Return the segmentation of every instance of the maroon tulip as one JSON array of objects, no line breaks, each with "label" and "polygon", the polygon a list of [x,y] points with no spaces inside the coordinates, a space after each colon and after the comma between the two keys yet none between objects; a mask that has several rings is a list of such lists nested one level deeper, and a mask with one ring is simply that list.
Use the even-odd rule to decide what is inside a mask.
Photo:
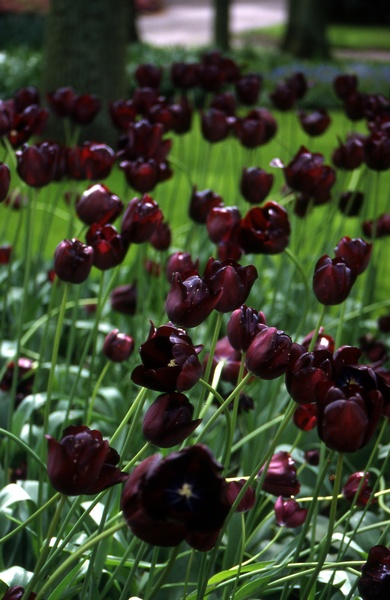
[{"label": "maroon tulip", "polygon": [[183,280],[179,273],[174,273],[172,280],[171,287],[166,298],[165,309],[169,319],[177,325],[189,328],[195,327],[203,323],[215,308],[223,293],[222,288],[213,294],[209,286],[204,279],[196,275],[191,276]]},{"label": "maroon tulip", "polygon": [[172,392],[158,396],[147,411],[144,417],[142,428],[143,434],[146,440],[159,447],[164,448],[170,448],[183,442],[196,428],[201,423],[201,419],[192,420],[194,408],[185,395],[181,393]]},{"label": "maroon tulip", "polygon": [[128,185],[134,189],[134,190],[143,194],[147,193],[153,190],[158,182],[158,173],[159,175],[158,165],[155,160],[151,159],[144,161],[142,158],[135,161],[121,161],[119,165],[122,170],[124,171]]},{"label": "maroon tulip", "polygon": [[345,143],[339,142],[339,146],[332,152],[332,160],[335,166],[344,170],[352,170],[357,168],[362,164],[364,157],[364,141],[361,136],[355,135],[349,135]]},{"label": "maroon tulip", "polygon": [[75,90],[71,87],[61,87],[45,95],[47,99],[50,107],[53,112],[59,117],[70,117],[72,113],[73,108],[76,96]]},{"label": "maroon tulip", "polygon": [[[325,329],[321,326],[318,331],[316,339],[312,350],[328,350],[332,355],[335,350],[335,342],[333,337],[325,333]],[[314,330],[308,333],[302,341],[302,345],[307,351],[311,344],[314,334]]]},{"label": "maroon tulip", "polygon": [[147,63],[138,65],[135,71],[134,75],[136,80],[140,87],[159,88],[161,82],[162,76],[162,68],[150,63]]},{"label": "maroon tulip", "polygon": [[364,241],[363,239],[359,238],[352,239],[345,235],[338,243],[334,250],[336,257],[343,259],[347,266],[351,271],[353,276],[357,276],[365,271],[368,265],[372,252],[372,244]]},{"label": "maroon tulip", "polygon": [[246,117],[238,117],[235,122],[235,134],[243,147],[252,149],[257,147],[266,143],[267,139],[266,124],[257,110],[253,110]]},{"label": "maroon tulip", "polygon": [[296,426],[303,431],[310,431],[316,427],[317,423],[317,408],[315,404],[302,404],[296,408],[293,417],[293,421]]},{"label": "maroon tulip", "polygon": [[128,359],[131,355],[134,349],[134,341],[132,337],[123,333],[120,333],[118,329],[113,329],[105,338],[103,348],[103,354],[110,360],[114,362],[122,362]]},{"label": "maroon tulip", "polygon": [[4,265],[9,264],[11,256],[12,248],[13,247],[9,244],[3,244],[5,245],[0,245],[0,265]]},{"label": "maroon tulip", "polygon": [[167,250],[171,244],[172,234],[171,229],[168,223],[163,221],[158,224],[151,237],[150,238],[150,243],[156,250],[163,251]]},{"label": "maroon tulip", "polygon": [[121,236],[117,231],[115,227],[109,224],[101,225],[95,222],[89,229],[86,234],[86,241],[89,246],[92,247],[94,252],[93,265],[97,268],[104,271],[113,268],[121,263],[124,259],[128,248],[128,244],[124,242]]},{"label": "maroon tulip", "polygon": [[211,108],[207,113],[202,113],[201,118],[201,129],[204,139],[211,143],[217,143],[227,138],[231,130],[231,118],[226,115],[223,111]]},{"label": "maroon tulip", "polygon": [[251,204],[259,204],[266,198],[269,193],[274,181],[274,176],[265,172],[264,169],[253,167],[248,169],[244,168],[242,172],[242,175],[240,183],[240,190],[243,197]]},{"label": "maroon tulip", "polygon": [[106,178],[110,173],[114,164],[115,158],[115,153],[110,147],[104,144],[92,142],[86,142],[81,146],[75,146],[67,151],[66,162],[66,168],[68,176],[76,180],[101,180]]},{"label": "maroon tulip", "polygon": [[93,248],[82,243],[76,239],[62,241],[57,247],[54,254],[54,269],[57,275],[62,281],[79,284],[85,281],[88,277],[92,267],[94,259],[94,253]]},{"label": "maroon tulip", "polygon": [[362,208],[364,200],[364,193],[357,191],[352,192],[348,191],[343,193],[340,197],[338,207],[341,212],[347,216],[358,216]]},{"label": "maroon tulip", "polygon": [[[34,373],[34,364],[32,360],[28,358],[22,357],[17,360],[17,378],[15,402],[16,406],[27,396],[32,393],[35,376]],[[15,362],[11,361],[7,365],[0,383],[0,390],[7,392],[12,391],[16,367]]]},{"label": "maroon tulip", "polygon": [[0,163],[0,202],[3,202],[7,197],[9,189],[11,176],[9,167],[5,164],[4,163]]},{"label": "maroon tulip", "polygon": [[141,158],[145,160],[153,159],[158,163],[165,161],[172,144],[172,140],[163,140],[164,128],[160,123],[154,124],[145,119],[130,124],[126,132],[126,136],[122,142],[120,151],[118,155],[121,159],[133,161]]},{"label": "maroon tulip", "polygon": [[243,267],[233,260],[221,262],[211,257],[208,261],[204,273],[204,278],[212,294],[216,294],[222,289],[222,294],[219,300],[215,306],[215,310],[224,313],[234,311],[245,302],[255,281],[259,277],[256,268],[252,265]]},{"label": "maroon tulip", "polygon": [[275,517],[278,525],[287,527],[288,528],[295,528],[301,526],[305,521],[307,516],[308,510],[300,507],[298,503],[293,499],[284,500],[282,496],[279,496],[274,506]]},{"label": "maroon tulip", "polygon": [[229,241],[236,227],[241,221],[241,214],[239,210],[236,206],[231,206],[227,207],[212,207],[207,216],[206,223],[207,230],[210,240],[217,244],[218,244],[224,241]]},{"label": "maroon tulip", "polygon": [[374,499],[371,500],[372,489],[369,485],[370,474],[367,472],[356,472],[351,475],[342,489],[342,494],[347,501],[351,503],[355,501],[357,507],[365,507],[370,501],[374,503]]},{"label": "maroon tulip", "polygon": [[195,549],[202,551],[210,550],[214,545],[230,509],[230,504],[227,498],[227,483],[221,475],[222,467],[214,458],[207,447],[200,445],[195,445],[171,454],[164,458],[159,455],[154,455],[146,459],[130,474],[123,491],[121,501],[121,507],[124,517],[135,536],[148,543],[159,546],[175,546],[184,540]]},{"label": "maroon tulip", "polygon": [[173,282],[172,281],[173,273],[179,273],[183,281],[184,280],[194,275],[198,275],[199,260],[193,261],[190,253],[182,252],[176,252],[168,257],[166,268],[166,277],[169,283]]},{"label": "maroon tulip", "polygon": [[69,426],[63,431],[63,436],[59,442],[49,435],[45,436],[48,441],[48,475],[51,485],[60,493],[72,496],[79,495],[93,495],[127,479],[128,475],[120,471],[116,466],[120,459],[119,455],[116,450],[110,447],[108,440],[103,440],[102,435],[98,430],[92,430],[85,426]]},{"label": "maroon tulip", "polygon": [[287,185],[293,190],[300,192],[311,197],[320,202],[328,200],[330,189],[335,181],[335,172],[330,166],[323,165],[324,157],[319,153],[311,153],[302,145],[297,153],[287,166],[284,167],[284,174]]},{"label": "maroon tulip", "polygon": [[242,104],[248,106],[255,105],[258,101],[259,96],[261,89],[262,82],[262,78],[260,75],[253,73],[242,76],[238,79],[235,84],[235,90],[238,101]]},{"label": "maroon tulip", "polygon": [[252,308],[249,308],[244,304],[233,312],[232,313],[227,325],[227,336],[232,347],[237,351],[241,352],[246,352],[251,343],[256,336],[264,327],[266,323],[264,312],[259,312]]},{"label": "maroon tulip", "polygon": [[18,89],[14,95],[13,99],[16,111],[21,112],[31,105],[40,105],[40,95],[38,89],[34,86],[29,86]]},{"label": "maroon tulip", "polygon": [[148,119],[153,123],[158,123],[162,125],[165,133],[172,129],[173,121],[173,117],[170,106],[167,101],[164,97],[160,97],[156,103],[152,106],[148,114]]},{"label": "maroon tulip", "polygon": [[248,371],[261,378],[267,380],[274,379],[285,373],[289,362],[292,340],[287,334],[272,327],[265,326],[255,337],[251,343],[246,353],[245,365]]},{"label": "maroon tulip", "polygon": [[2,597],[2,600],[22,600],[23,597],[26,600],[33,600],[36,598],[37,594],[33,592],[29,594],[28,598],[25,598],[25,589],[21,586],[15,586],[8,588],[8,589],[4,594]]},{"label": "maroon tulip", "polygon": [[113,222],[123,212],[123,204],[119,197],[114,194],[103,184],[94,184],[84,191],[77,202],[76,207],[76,211],[78,216],[83,223],[90,225],[97,223],[101,225],[105,225]]},{"label": "maroon tulip", "polygon": [[293,400],[299,404],[306,405],[315,401],[314,391],[318,383],[322,381],[328,381],[332,378],[333,372],[333,360],[332,353],[325,349],[320,349],[309,352],[305,351],[304,347],[294,343],[291,350],[291,358],[286,373],[286,388]]},{"label": "maroon tulip", "polygon": [[345,100],[349,96],[357,91],[358,80],[356,75],[342,74],[335,77],[333,81],[333,86],[336,94],[340,99]]},{"label": "maroon tulip", "polygon": [[44,142],[31,146],[25,146],[20,150],[16,152],[17,162],[17,171],[21,179],[26,182],[29,186],[36,187],[42,187],[49,184],[54,178],[56,174],[59,174],[57,168],[60,157],[60,147],[54,143]]},{"label": "maroon tulip", "polygon": [[379,330],[383,333],[389,333],[390,331],[390,315],[384,315],[378,318],[378,326]]},{"label": "maroon tulip", "polygon": [[275,108],[281,111],[287,111],[291,109],[296,104],[297,97],[295,88],[290,82],[287,81],[283,82],[279,82],[276,86],[273,92],[269,94],[270,99]]},{"label": "maroon tulip", "polygon": [[42,108],[34,104],[28,106],[21,112],[15,112],[13,120],[12,127],[8,134],[9,141],[13,148],[16,148],[27,142],[33,135],[41,135],[45,128],[48,117],[48,110]]},{"label": "maroon tulip", "polygon": [[91,123],[99,111],[101,107],[101,102],[95,95],[91,94],[81,94],[75,98],[70,117],[77,124],[81,125],[85,125]]},{"label": "maroon tulip", "polygon": [[323,255],[317,262],[315,266],[313,278],[313,290],[316,297],[319,302],[325,305],[336,305],[341,303],[348,297],[356,278],[352,271],[342,258],[336,257],[332,259],[328,255]]},{"label": "maroon tulip", "polygon": [[313,137],[321,135],[327,130],[331,122],[331,119],[328,113],[325,109],[318,109],[309,114],[304,111],[299,111],[298,114],[299,121],[303,129],[309,136]]},{"label": "maroon tulip", "polygon": [[110,297],[110,301],[111,307],[114,311],[122,313],[130,316],[135,314],[137,305],[137,289],[135,285],[123,285],[114,289],[111,293]]},{"label": "maroon tulip", "polygon": [[378,238],[385,237],[390,235],[390,213],[384,213],[375,219],[365,221],[362,225],[363,234],[370,238]]},{"label": "maroon tulip", "polygon": [[[233,93],[229,92],[224,92],[213,97],[210,103],[210,108],[218,110],[223,112],[227,116],[234,117],[236,112],[237,105],[236,100]],[[233,123],[233,119],[231,122]]]},{"label": "maroon tulip", "polygon": [[207,189],[200,191],[194,186],[192,192],[189,209],[189,217],[195,222],[201,224],[206,224],[207,217],[212,208],[219,207],[223,207],[223,202],[222,198],[211,190]]},{"label": "maroon tulip", "polygon": [[346,97],[344,101],[344,111],[347,117],[352,121],[358,121],[364,119],[367,111],[369,98],[368,94],[356,91]]},{"label": "maroon tulip", "polygon": [[177,135],[181,135],[191,131],[193,110],[187,98],[184,96],[180,99],[179,103],[173,104],[170,107],[172,118],[172,129]]},{"label": "maroon tulip", "polygon": [[380,130],[372,133],[366,139],[364,143],[364,163],[370,168],[376,171],[384,171],[390,169],[390,136],[388,132],[384,130]]},{"label": "maroon tulip", "polygon": [[[246,512],[250,510],[254,506],[256,501],[256,497],[254,489],[250,486],[249,486],[243,496],[236,508],[234,512]],[[239,494],[246,483],[246,479],[239,479],[241,480],[228,481],[227,496],[229,504],[233,505]]]},{"label": "maroon tulip", "polygon": [[308,89],[308,85],[306,77],[304,73],[297,71],[292,74],[291,76],[286,79],[286,81],[293,89],[298,100],[302,99],[305,95]]},{"label": "maroon tulip", "polygon": [[[262,489],[266,492],[278,496],[280,495],[285,497],[298,495],[300,488],[300,484],[297,478],[297,474],[294,460],[292,458],[288,452],[280,451],[273,455],[267,469],[265,478],[262,485]],[[265,470],[263,466],[258,475],[259,478]]]},{"label": "maroon tulip", "polygon": [[320,461],[320,454],[319,450],[313,449],[311,450],[306,450],[304,454],[305,460],[309,465],[314,466],[318,466]]},{"label": "maroon tulip", "polygon": [[362,600],[387,600],[390,594],[390,549],[382,545],[377,545],[370,549],[366,563],[362,566],[362,575],[358,583],[358,589],[361,596]]},{"label": "maroon tulip", "polygon": [[121,100],[114,101],[109,104],[109,111],[112,122],[115,127],[121,131],[126,132],[130,124],[134,123],[137,115],[136,109],[132,100],[127,100],[119,99]]},{"label": "maroon tulip", "polygon": [[[227,336],[225,336],[217,341],[214,353],[210,378],[210,382],[211,382],[216,366],[221,362],[223,362],[223,367],[221,373],[221,380],[230,383],[235,386],[237,385],[239,375],[241,367],[241,362],[242,354],[231,346]],[[209,357],[207,354],[204,359],[204,370],[205,368]],[[248,374],[246,368],[244,371],[244,375]]]},{"label": "maroon tulip", "polygon": [[387,357],[387,348],[385,344],[380,340],[375,338],[372,334],[367,333],[359,338],[359,346],[365,356],[372,363],[384,362]]},{"label": "maroon tulip", "polygon": [[182,89],[187,90],[196,86],[198,82],[198,77],[199,67],[198,63],[194,63],[174,62],[171,66],[170,75],[172,82],[174,86]]},{"label": "maroon tulip", "polygon": [[133,370],[131,377],[134,383],[156,391],[172,393],[176,391],[181,392],[188,390],[195,385],[201,375],[202,367],[197,356],[202,349],[202,346],[194,346],[191,339],[184,330],[167,324],[156,329],[152,323],[148,338],[139,348],[142,363]]},{"label": "maroon tulip", "polygon": [[157,203],[148,195],[145,193],[141,199],[137,198],[131,200],[126,209],[122,218],[121,231],[122,236],[126,243],[132,243],[139,244],[148,241],[158,225],[163,221],[163,215]]},{"label": "maroon tulip", "polygon": [[247,214],[241,221],[235,233],[236,239],[242,249],[245,253],[264,254],[276,254],[282,252],[289,243],[290,226],[287,211],[281,206],[275,202],[268,202],[262,207],[255,207],[249,210]]}]

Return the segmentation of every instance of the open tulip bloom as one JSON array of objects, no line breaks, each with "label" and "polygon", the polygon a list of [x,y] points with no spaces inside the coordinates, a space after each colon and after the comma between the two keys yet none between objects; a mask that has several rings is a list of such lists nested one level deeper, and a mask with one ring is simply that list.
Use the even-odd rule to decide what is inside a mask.
[{"label": "open tulip bloom", "polygon": [[[384,600],[390,599],[389,501],[390,337],[390,100],[353,74],[321,69],[321,79],[336,73],[327,91],[316,79],[317,68],[259,73],[248,55],[240,62],[212,50],[168,66],[152,61],[150,48],[147,62],[134,65],[126,95],[107,101],[67,85],[44,92],[45,106],[37,89],[29,86],[0,101],[0,406],[0,598],[29,600],[223,599],[314,600]],[[106,117],[112,126],[110,141],[100,134],[88,139],[94,123]],[[62,141],[51,139],[45,124],[56,124],[65,131]]]}]

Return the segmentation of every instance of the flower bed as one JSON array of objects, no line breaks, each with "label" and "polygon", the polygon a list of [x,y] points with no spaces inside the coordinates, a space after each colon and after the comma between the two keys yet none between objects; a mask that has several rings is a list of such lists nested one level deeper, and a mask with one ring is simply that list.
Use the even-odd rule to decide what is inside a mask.
[{"label": "flower bed", "polygon": [[[1,418],[0,435],[2,592],[5,598],[174,598],[364,598],[387,598],[390,577],[388,516],[390,381],[388,363],[390,320],[388,191],[390,159],[390,101],[379,94],[361,92],[356,75],[338,73],[331,86],[343,107],[342,114],[302,109],[308,82],[302,72],[292,72],[275,82],[267,107],[259,103],[264,75],[245,72],[232,60],[210,51],[198,63],[173,63],[167,72],[152,64],[140,64],[134,73],[138,86],[132,97],[111,103],[110,114],[119,136],[115,150],[101,141],[77,143],[79,129],[93,120],[100,109],[99,98],[67,88],[51,91],[44,106],[35,88],[24,88],[0,104],[3,160],[0,164],[2,235],[0,254],[1,308]],[[63,120],[68,136],[66,146],[44,139],[48,111]],[[171,102],[160,95],[162,76],[169,77],[175,96]],[[200,90],[206,102],[200,109],[193,109]]]}]

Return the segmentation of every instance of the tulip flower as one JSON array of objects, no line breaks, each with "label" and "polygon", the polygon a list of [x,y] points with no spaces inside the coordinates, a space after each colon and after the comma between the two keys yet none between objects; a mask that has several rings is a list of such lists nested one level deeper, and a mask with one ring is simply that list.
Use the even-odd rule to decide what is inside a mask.
[{"label": "tulip flower", "polygon": [[268,141],[267,137],[267,126],[258,110],[254,110],[244,117],[238,117],[235,122],[235,132],[236,136],[244,148],[255,148],[266,143]]},{"label": "tulip flower", "polygon": [[85,281],[88,277],[93,265],[94,257],[94,252],[93,248],[82,243],[76,239],[62,241],[57,247],[54,254],[54,269],[56,274],[62,281],[79,284]]},{"label": "tulip flower", "polygon": [[15,112],[13,119],[12,127],[8,134],[9,141],[13,148],[17,148],[28,141],[33,135],[41,135],[45,128],[48,117],[48,110],[40,107],[34,103],[26,107],[20,112]]},{"label": "tulip flower", "polygon": [[372,132],[366,139],[364,143],[364,163],[371,169],[377,171],[384,171],[390,169],[390,137],[387,131],[383,130]]},{"label": "tulip flower", "polygon": [[226,115],[223,111],[211,108],[206,113],[202,113],[201,118],[201,129],[204,139],[211,143],[217,143],[227,138],[231,130],[231,118]]},{"label": "tulip flower", "polygon": [[274,506],[274,510],[277,523],[281,526],[284,526],[288,528],[294,528],[303,524],[307,518],[308,509],[301,508],[296,500],[290,499],[284,500],[282,496],[279,496]]},{"label": "tulip flower", "polygon": [[125,242],[139,244],[148,241],[158,225],[163,221],[163,215],[157,203],[148,195],[145,193],[141,199],[137,198],[131,200],[124,212],[121,225],[121,234]]},{"label": "tulip flower", "polygon": [[11,256],[12,248],[13,247],[9,244],[2,244],[4,245],[0,245],[0,265],[2,265],[9,264]]},{"label": "tulip flower", "polygon": [[364,141],[361,136],[355,134],[348,137],[345,143],[340,142],[338,147],[332,152],[332,161],[336,167],[345,170],[352,170],[357,168],[362,164],[364,157]]},{"label": "tulip flower", "polygon": [[128,315],[134,315],[136,311],[137,301],[137,289],[135,285],[123,285],[117,287],[111,292],[110,299],[111,308],[115,311]]},{"label": "tulip flower", "polygon": [[5,164],[4,163],[0,163],[0,202],[3,202],[7,197],[9,189],[11,176],[9,167]]},{"label": "tulip flower", "polygon": [[[342,494],[347,501],[351,503],[353,502],[359,489],[359,493],[356,499],[356,506],[363,507],[369,503],[372,492],[372,489],[369,485],[369,480],[370,474],[367,472],[356,472],[349,476],[349,477],[342,489]],[[375,500],[371,500],[372,503]]]},{"label": "tulip flower", "polygon": [[274,379],[285,373],[289,362],[292,342],[291,338],[287,334],[272,327],[265,326],[254,338],[247,350],[246,355],[245,365],[248,371],[261,378],[267,380]]},{"label": "tulip flower", "polygon": [[352,192],[348,191],[341,194],[338,205],[340,211],[347,216],[358,216],[362,208],[364,201],[364,193],[357,191]]},{"label": "tulip flower", "polygon": [[124,259],[128,248],[128,244],[123,239],[114,226],[108,224],[104,225],[94,223],[89,229],[86,234],[86,241],[88,245],[92,247],[94,252],[93,265],[100,270],[107,270],[119,265]]},{"label": "tulip flower", "polygon": [[333,82],[333,86],[336,94],[340,99],[344,100],[353,93],[357,91],[358,79],[356,75],[348,74],[340,74],[334,78]]},{"label": "tulip flower", "polygon": [[198,275],[199,260],[193,261],[190,253],[186,252],[175,252],[168,257],[166,265],[166,278],[170,284],[174,273],[179,273],[183,281],[189,277],[194,275]]},{"label": "tulip flower", "polygon": [[148,339],[139,348],[142,364],[136,367],[131,374],[132,381],[137,384],[156,391],[172,393],[176,391],[183,392],[194,386],[202,374],[202,367],[197,355],[202,350],[202,346],[194,346],[191,339],[183,329],[177,328],[169,324],[156,328],[151,324]]},{"label": "tulip flower", "polygon": [[358,121],[364,119],[367,111],[369,98],[368,94],[356,91],[349,95],[345,98],[343,107],[346,115],[351,121]]},{"label": "tulip flower", "polygon": [[223,207],[223,201],[221,197],[210,189],[206,189],[198,192],[196,187],[193,187],[189,208],[189,215],[192,220],[197,223],[202,224],[206,224],[207,217],[212,208],[219,207]]},{"label": "tulip flower", "polygon": [[291,350],[291,357],[286,372],[286,386],[289,393],[295,402],[305,405],[315,401],[315,397],[313,393],[317,384],[322,381],[329,381],[333,374],[333,358],[332,353],[325,349],[320,349],[309,352],[301,345],[300,349],[298,344],[293,344]]},{"label": "tulip flower", "polygon": [[[227,116],[234,117],[236,112],[237,105],[236,100],[233,93],[229,92],[223,92],[213,97],[210,103],[210,108],[218,110],[223,112]],[[231,119],[231,123],[235,122]]]},{"label": "tulip flower", "polygon": [[273,91],[269,95],[270,99],[272,103],[278,110],[283,111],[287,111],[291,109],[295,104],[297,99],[295,87],[288,81],[284,81],[278,83]]},{"label": "tulip flower", "polygon": [[293,417],[293,421],[296,426],[303,431],[309,431],[315,428],[317,424],[317,406],[313,403],[306,404],[300,404],[295,410]]},{"label": "tulip flower", "polygon": [[305,461],[310,465],[313,466],[318,466],[320,461],[320,454],[319,450],[313,449],[309,450],[306,450],[304,454]]},{"label": "tulip flower", "polygon": [[185,96],[180,99],[179,103],[173,104],[170,107],[172,118],[172,129],[177,135],[181,135],[191,131],[193,110],[192,107]]},{"label": "tulip flower", "polygon": [[49,435],[45,436],[48,441],[48,475],[51,485],[60,493],[72,496],[85,494],[93,495],[127,479],[127,474],[121,472],[116,466],[120,459],[118,453],[109,446],[108,440],[103,440],[102,435],[98,430],[92,430],[85,426],[69,426],[64,431],[61,440],[57,441]]},{"label": "tulip flower", "polygon": [[325,109],[314,110],[312,113],[307,113],[304,111],[298,111],[298,117],[299,121],[303,129],[309,136],[314,137],[321,135],[327,130],[331,122],[331,119],[328,113]]},{"label": "tulip flower", "polygon": [[204,278],[212,294],[216,294],[222,289],[222,293],[215,306],[215,310],[225,313],[235,310],[245,302],[255,281],[259,277],[256,268],[252,265],[244,267],[239,265],[236,261],[232,260],[221,262],[211,257],[207,263],[204,273]]},{"label": "tulip flower", "polygon": [[37,594],[33,592],[29,594],[28,598],[25,598],[25,589],[21,586],[12,586],[6,591],[2,597],[2,600],[22,600],[23,597],[26,600],[33,600],[36,598]]},{"label": "tulip flower", "polygon": [[263,329],[266,324],[265,316],[263,312],[259,312],[252,308],[248,308],[244,303],[242,306],[232,312],[227,325],[227,336],[232,347],[237,351],[246,352],[251,343],[259,332]]},{"label": "tulip flower", "polygon": [[170,75],[171,80],[174,86],[183,90],[187,90],[196,86],[198,82],[198,75],[199,67],[198,63],[173,62],[171,66]]},{"label": "tulip flower", "polygon": [[[280,451],[273,455],[267,469],[265,478],[262,485],[263,491],[278,496],[280,495],[285,497],[297,495],[300,490],[300,484],[297,478],[297,474],[294,460],[292,458],[288,452]],[[264,471],[264,467],[262,467],[258,475],[259,478]]]},{"label": "tulip flower", "polygon": [[103,348],[103,352],[106,357],[113,362],[122,362],[128,359],[131,355],[134,349],[134,341],[132,337],[123,333],[120,333],[118,329],[113,329],[105,338]]},{"label": "tulip flower", "polygon": [[226,207],[212,207],[207,216],[206,225],[207,230],[210,240],[217,244],[228,240],[234,233],[235,227],[241,222],[241,214],[239,210],[236,206],[230,206]]},{"label": "tulip flower", "polygon": [[112,122],[116,128],[125,133],[131,123],[134,123],[137,115],[136,109],[132,100],[124,100],[120,99],[115,101],[114,101],[109,104],[109,111]]},{"label": "tulip flower", "polygon": [[45,142],[31,146],[25,146],[20,150],[16,152],[17,162],[17,171],[21,179],[32,187],[43,187],[53,181],[56,175],[59,177],[57,166],[60,160],[60,148],[58,144]]},{"label": "tulip flower", "polygon": [[323,255],[317,262],[315,266],[313,278],[313,290],[317,299],[321,304],[328,305],[334,305],[341,304],[349,295],[356,278],[356,276],[342,258],[336,257],[332,259],[327,255]]},{"label": "tulip flower", "polygon": [[375,219],[371,220],[364,221],[362,225],[362,230],[365,235],[370,238],[378,238],[385,237],[390,235],[390,213],[384,213]]},{"label": "tulip flower", "polygon": [[[210,375],[210,382],[212,378],[215,368],[219,362],[223,362],[223,367],[221,373],[221,380],[228,382],[235,386],[237,383],[241,367],[241,353],[232,347],[226,335],[217,341],[213,357],[212,368]],[[206,355],[204,359],[204,367],[205,369],[208,359],[208,355]],[[244,370],[244,376],[248,371]]]},{"label": "tulip flower", "polygon": [[311,153],[302,145],[296,154],[287,166],[284,167],[284,174],[287,185],[293,190],[309,196],[317,202],[322,202],[328,199],[331,188],[335,181],[335,172],[331,167],[323,164],[325,158],[319,153]]},{"label": "tulip flower", "polygon": [[362,575],[358,583],[358,589],[361,596],[362,600],[385,600],[389,597],[390,591],[390,549],[382,545],[377,545],[370,549],[366,563],[362,566]]},{"label": "tulip flower", "polygon": [[223,293],[222,289],[213,292],[205,280],[197,275],[191,276],[183,280],[179,273],[175,273],[172,280],[171,287],[167,295],[165,309],[169,319],[177,325],[189,328],[195,327],[204,322],[211,313],[216,307]]},{"label": "tulip flower", "polygon": [[124,171],[128,185],[138,192],[144,194],[153,190],[158,182],[158,165],[154,159],[145,160],[141,158],[135,161],[121,161],[119,166]]},{"label": "tulip flower", "polygon": [[113,222],[123,212],[123,204],[119,197],[111,192],[104,184],[94,184],[87,188],[79,198],[76,205],[76,211],[78,216],[82,222],[88,225],[95,223],[102,225],[102,226]]},{"label": "tulip flower", "polygon": [[238,101],[242,104],[248,106],[255,105],[258,101],[259,95],[261,90],[262,82],[262,77],[255,73],[249,73],[251,74],[244,75],[237,80],[235,84],[235,90]]},{"label": "tulip flower", "polygon": [[76,180],[101,180],[106,178],[110,173],[114,164],[115,158],[114,150],[105,144],[86,141],[82,146],[75,146],[67,150],[66,163],[66,170],[69,177]]},{"label": "tulip flower", "polygon": [[162,74],[162,68],[150,63],[147,63],[138,65],[135,71],[134,75],[137,82],[141,87],[159,88],[161,82]]},{"label": "tulip flower", "polygon": [[[246,512],[254,506],[256,501],[256,497],[254,489],[250,485],[244,494],[244,495],[237,506],[234,512]],[[228,481],[227,494],[228,501],[232,506],[241,491],[246,482],[245,478],[240,480]]]},{"label": "tulip flower", "polygon": [[248,169],[243,168],[240,186],[240,190],[243,197],[251,204],[260,204],[267,196],[274,182],[274,176],[265,172],[263,169],[253,167]]},{"label": "tulip flower", "polygon": [[[17,362],[17,375],[16,394],[15,398],[17,407],[24,398],[32,393],[35,376],[34,373],[34,364],[32,360],[24,357],[20,357]],[[4,373],[0,382],[0,390],[8,393],[12,389],[16,366],[14,361],[10,361],[7,365]]]},{"label": "tulip flower", "polygon": [[351,271],[353,276],[357,276],[364,272],[368,265],[372,252],[372,244],[366,242],[360,238],[351,239],[350,237],[344,236],[338,243],[334,250],[335,256],[342,259]]},{"label": "tulip flower", "polygon": [[183,442],[196,428],[201,423],[201,419],[192,420],[194,408],[185,395],[181,393],[174,392],[161,395],[157,397],[147,411],[143,419],[142,430],[145,439],[155,445],[162,448],[170,448]]},{"label": "tulip flower", "polygon": [[91,94],[82,94],[75,97],[70,117],[76,124],[81,125],[86,125],[92,122],[95,117],[99,111],[101,107],[101,102],[95,95]]},{"label": "tulip flower", "polygon": [[240,222],[235,231],[235,237],[238,243],[245,253],[264,254],[276,254],[282,252],[289,243],[290,227],[288,215],[285,209],[275,202],[268,202],[262,207],[255,207],[249,210],[245,217]]},{"label": "tulip flower", "polygon": [[231,506],[227,497],[227,483],[221,475],[222,467],[215,459],[208,448],[202,445],[195,445],[171,454],[163,458],[159,455],[154,455],[146,459],[130,474],[123,491],[121,501],[121,508],[126,521],[135,536],[148,543],[159,546],[176,546],[184,540],[195,549],[202,551],[210,550],[214,545]]}]

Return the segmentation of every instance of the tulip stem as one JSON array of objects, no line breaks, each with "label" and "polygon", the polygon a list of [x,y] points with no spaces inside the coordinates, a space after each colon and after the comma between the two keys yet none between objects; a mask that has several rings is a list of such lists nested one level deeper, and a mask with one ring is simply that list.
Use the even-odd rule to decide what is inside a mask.
[{"label": "tulip stem", "polygon": [[24,529],[41,514],[59,499],[60,495],[61,494],[57,493],[44,504],[37,509],[33,514],[26,518],[23,522],[10,532],[1,538],[0,539],[0,546],[4,544],[8,541],[15,535]]},{"label": "tulip stem", "polygon": [[[213,335],[210,346],[209,354],[205,370],[204,377],[205,382],[209,382],[210,375],[213,363],[216,345],[219,335],[223,319],[223,313],[217,312],[217,317],[214,329]],[[203,388],[199,400],[198,405],[195,410],[194,418],[198,418],[205,400],[206,388]]]},{"label": "tulip stem", "polygon": [[155,585],[149,594],[145,596],[145,600],[152,600],[161,589],[174,565],[175,565],[177,557],[179,553],[180,545],[177,545],[172,551],[168,562],[161,575],[157,581]]},{"label": "tulip stem", "polygon": [[145,388],[141,388],[136,398],[130,407],[122,421],[112,436],[110,440],[110,445],[114,445],[118,438],[121,434],[133,414],[137,409],[140,404],[142,405],[148,390]]},{"label": "tulip stem", "polygon": [[92,415],[96,397],[98,393],[103,380],[104,379],[112,364],[108,359],[107,362],[104,366],[96,382],[90,399],[88,404],[87,415],[85,423],[88,427],[90,424],[92,419]]}]

